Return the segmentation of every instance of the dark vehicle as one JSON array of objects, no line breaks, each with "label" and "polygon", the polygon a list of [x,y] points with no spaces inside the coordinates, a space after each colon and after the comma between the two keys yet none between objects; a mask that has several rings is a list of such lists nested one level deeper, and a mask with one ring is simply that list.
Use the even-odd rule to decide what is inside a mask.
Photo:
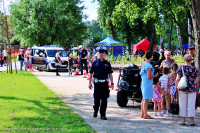
[{"label": "dark vehicle", "polygon": [[[120,68],[120,80],[118,80],[118,84],[119,88],[117,94],[117,102],[120,107],[125,107],[127,104],[129,99],[132,100],[134,99],[136,102],[141,102],[142,100],[141,84],[141,80],[140,71],[141,68],[138,66],[133,64],[133,66],[126,67],[124,68]],[[159,60],[159,53],[154,52],[153,57],[154,57],[152,61],[150,62],[153,66],[155,70],[154,74],[155,73],[159,72],[159,68],[154,66],[157,65],[158,65],[163,61]]]}]

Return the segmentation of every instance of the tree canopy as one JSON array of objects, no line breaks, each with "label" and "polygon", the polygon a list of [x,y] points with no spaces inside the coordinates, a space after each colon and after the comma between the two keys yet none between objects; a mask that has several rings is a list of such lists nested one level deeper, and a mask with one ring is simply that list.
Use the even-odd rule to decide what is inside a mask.
[{"label": "tree canopy", "polygon": [[15,30],[14,28],[15,34],[20,36],[20,38],[23,38],[25,43],[29,45],[38,45],[55,44],[59,44],[64,47],[68,42],[69,38],[73,38],[73,43],[81,43],[86,36],[86,31],[87,27],[85,23],[82,21],[83,17],[87,17],[83,13],[84,6],[79,6],[82,2],[79,0],[72,1],[70,0],[64,0],[66,1],[60,0],[20,0],[18,3],[11,5],[11,11],[10,9],[11,14],[14,24]]}]

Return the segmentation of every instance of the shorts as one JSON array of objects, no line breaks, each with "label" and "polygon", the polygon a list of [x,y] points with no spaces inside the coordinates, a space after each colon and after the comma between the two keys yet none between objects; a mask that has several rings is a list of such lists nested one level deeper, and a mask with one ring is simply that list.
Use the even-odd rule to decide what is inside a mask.
[{"label": "shorts", "polygon": [[8,57],[4,56],[4,60],[8,59],[6,58]]},{"label": "shorts", "polygon": [[162,94],[162,101],[168,103],[170,103],[170,95],[166,96]]},{"label": "shorts", "polygon": [[28,62],[24,62],[25,66],[26,65],[30,64]]},{"label": "shorts", "polygon": [[70,65],[69,64],[68,69],[73,69],[73,65]]}]

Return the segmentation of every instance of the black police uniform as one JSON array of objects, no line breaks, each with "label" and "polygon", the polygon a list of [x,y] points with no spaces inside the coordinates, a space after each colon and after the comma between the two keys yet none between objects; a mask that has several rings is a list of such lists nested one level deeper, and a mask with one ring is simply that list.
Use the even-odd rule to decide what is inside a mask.
[{"label": "black police uniform", "polygon": [[[107,100],[108,97],[109,99],[109,95],[110,91],[108,87],[108,74],[114,73],[111,67],[111,64],[106,60],[104,59],[101,63],[101,61],[102,60],[98,59],[92,63],[89,73],[90,72],[91,74],[94,73],[93,77],[94,87],[94,95],[93,93],[94,101],[94,107],[93,105],[94,111],[94,115],[95,113],[97,114],[100,106],[100,110],[101,118],[106,116]],[[95,82],[98,81],[100,82]],[[101,101],[101,105],[100,103]]]},{"label": "black police uniform", "polygon": [[87,54],[87,50],[83,49],[84,50],[79,50],[79,54],[77,55],[80,55],[80,63],[81,73],[83,76],[83,63],[86,69],[87,74],[88,73],[87,60],[85,57],[86,57],[88,53]]}]

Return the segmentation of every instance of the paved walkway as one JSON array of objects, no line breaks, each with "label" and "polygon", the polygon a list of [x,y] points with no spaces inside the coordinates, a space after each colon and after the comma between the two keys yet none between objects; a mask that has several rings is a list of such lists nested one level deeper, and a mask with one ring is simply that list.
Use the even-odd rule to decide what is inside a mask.
[{"label": "paved walkway", "polygon": [[[6,71],[7,70],[7,66],[2,65],[4,66],[2,68],[0,65],[0,73],[2,71]],[[12,69],[14,73],[15,71],[15,64],[16,63],[12,62]],[[20,69],[20,62],[18,62],[20,61],[16,62],[17,69]],[[23,69],[24,69],[24,68],[23,67]]]},{"label": "paved walkway", "polygon": [[[116,97],[117,91],[111,91],[108,101],[107,116],[108,120],[106,121],[99,119],[99,113],[97,118],[92,118],[93,110],[93,91],[88,89],[88,81],[80,76],[69,76],[67,72],[60,72],[61,77],[56,77],[54,72],[50,72],[42,71],[44,72],[34,71],[33,74],[37,76],[39,80],[47,86],[54,92],[69,106],[77,113],[93,128],[98,132],[103,133],[111,132],[116,133],[147,132],[159,132],[157,133],[164,132],[200,132],[200,111],[197,110],[195,121],[197,126],[193,127],[189,126],[190,122],[189,121],[189,117],[186,121],[187,125],[185,126],[177,125],[182,120],[176,116],[173,118],[165,116],[163,117],[156,117],[152,120],[145,120],[140,117],[140,103],[135,103],[134,108],[132,105],[132,101],[129,101],[128,106],[123,108],[119,107],[116,102]],[[150,103],[149,110],[149,114],[153,116],[153,107]],[[114,72],[114,80],[116,85],[118,74]]]}]

